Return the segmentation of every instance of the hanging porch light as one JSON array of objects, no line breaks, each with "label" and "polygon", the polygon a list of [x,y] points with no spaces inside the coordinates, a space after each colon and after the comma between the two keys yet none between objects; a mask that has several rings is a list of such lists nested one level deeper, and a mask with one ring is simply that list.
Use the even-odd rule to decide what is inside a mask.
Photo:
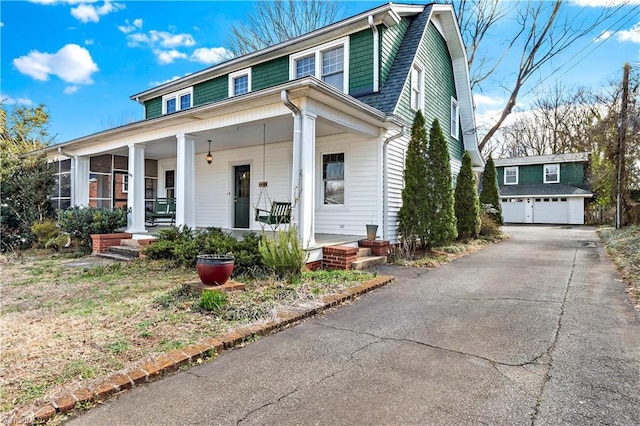
[{"label": "hanging porch light", "polygon": [[211,153],[211,144],[212,140],[208,140],[209,146],[208,153],[206,157],[206,160],[209,165],[211,165],[213,160],[213,157]]}]

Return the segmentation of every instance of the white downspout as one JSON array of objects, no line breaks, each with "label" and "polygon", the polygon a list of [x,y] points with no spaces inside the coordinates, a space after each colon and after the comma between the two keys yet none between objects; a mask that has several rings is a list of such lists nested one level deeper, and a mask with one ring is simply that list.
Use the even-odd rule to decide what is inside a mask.
[{"label": "white downspout", "polygon": [[287,90],[281,90],[281,100],[285,106],[292,111],[294,118],[293,147],[292,160],[291,202],[294,212],[292,219],[292,224],[298,226],[298,233],[303,232],[298,225],[298,223],[300,215],[298,202],[301,188],[301,172],[302,174],[300,156],[302,139],[301,122],[301,110],[289,99]]},{"label": "white downspout", "polygon": [[379,45],[379,32],[377,26],[374,24],[373,15],[368,15],[368,23],[373,33],[373,91],[378,93],[379,89],[379,62],[380,58]]},{"label": "white downspout", "polygon": [[76,199],[75,195],[76,187],[76,182],[75,167],[76,157],[64,152],[61,146],[57,148],[58,153],[70,159],[71,161],[70,171],[71,179],[71,186],[70,191],[71,201],[70,205],[75,205],[75,201]]},{"label": "white downspout", "polygon": [[389,165],[388,160],[388,143],[397,139],[404,135],[406,128],[404,124],[398,133],[389,137],[383,141],[383,236],[382,240],[388,240],[389,236],[388,207],[388,196],[389,184],[388,169]]}]

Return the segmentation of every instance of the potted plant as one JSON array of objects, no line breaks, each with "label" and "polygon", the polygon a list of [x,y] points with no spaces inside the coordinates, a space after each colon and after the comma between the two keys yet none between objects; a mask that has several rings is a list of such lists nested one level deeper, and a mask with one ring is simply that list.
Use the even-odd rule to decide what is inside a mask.
[{"label": "potted plant", "polygon": [[231,275],[234,267],[234,256],[229,255],[203,254],[197,256],[196,267],[198,274],[203,284],[216,285],[224,285]]}]

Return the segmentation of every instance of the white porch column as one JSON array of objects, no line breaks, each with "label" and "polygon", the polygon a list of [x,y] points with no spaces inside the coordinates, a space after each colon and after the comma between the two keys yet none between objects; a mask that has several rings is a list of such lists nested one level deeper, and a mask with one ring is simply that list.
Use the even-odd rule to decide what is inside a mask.
[{"label": "white porch column", "polygon": [[303,110],[301,114],[301,122],[302,132],[300,152],[300,165],[301,175],[300,180],[299,219],[299,231],[303,249],[315,244],[315,159],[316,137],[316,115]]},{"label": "white porch column", "polygon": [[128,144],[129,151],[128,160],[128,168],[129,180],[127,198],[127,204],[131,211],[128,216],[128,223],[127,232],[134,233],[142,233],[147,232],[145,228],[145,166],[144,147],[140,145]]},{"label": "white porch column", "polygon": [[90,162],[90,157],[74,156],[75,166],[73,180],[73,194],[72,205],[79,206],[89,206],[89,192]]},{"label": "white porch column", "polygon": [[184,134],[176,134],[177,142],[177,158],[175,187],[176,205],[176,226],[185,225],[195,228],[195,141]]}]

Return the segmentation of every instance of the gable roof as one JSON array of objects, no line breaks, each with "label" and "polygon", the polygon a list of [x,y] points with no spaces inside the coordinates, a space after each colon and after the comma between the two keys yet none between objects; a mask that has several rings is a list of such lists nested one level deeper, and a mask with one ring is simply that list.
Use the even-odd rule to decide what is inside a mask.
[{"label": "gable roof", "polygon": [[589,152],[583,152],[581,153],[571,153],[547,155],[505,158],[495,159],[494,162],[496,167],[500,166],[502,167],[506,166],[529,165],[557,163],[582,162],[587,162],[589,159]]}]

